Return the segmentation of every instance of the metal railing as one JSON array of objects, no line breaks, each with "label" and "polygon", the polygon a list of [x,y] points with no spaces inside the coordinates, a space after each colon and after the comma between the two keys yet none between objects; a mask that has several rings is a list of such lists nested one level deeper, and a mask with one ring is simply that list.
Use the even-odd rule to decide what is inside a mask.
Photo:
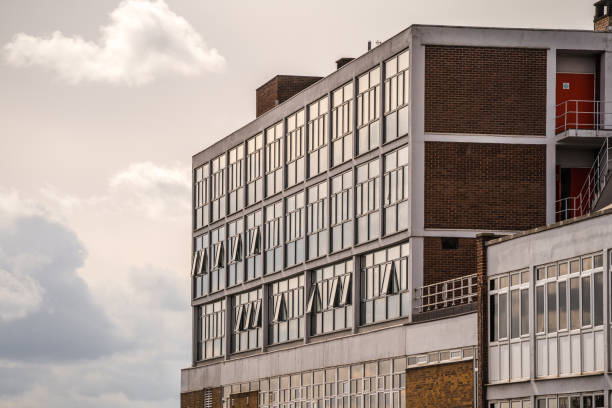
[{"label": "metal railing", "polygon": [[477,300],[477,275],[473,274],[421,287],[415,289],[415,309],[419,312],[426,312],[474,302]]},{"label": "metal railing", "polygon": [[556,105],[556,112],[555,133],[559,134],[569,130],[589,130],[598,131],[605,130],[612,131],[612,101],[576,100],[569,100]]},{"label": "metal railing", "polygon": [[588,172],[585,180],[579,192],[576,196],[563,198],[556,201],[556,220],[560,221],[584,215],[590,212],[597,201],[600,195],[610,178],[612,157],[611,153],[612,145],[609,138],[605,138],[601,148],[598,152],[594,162]]}]

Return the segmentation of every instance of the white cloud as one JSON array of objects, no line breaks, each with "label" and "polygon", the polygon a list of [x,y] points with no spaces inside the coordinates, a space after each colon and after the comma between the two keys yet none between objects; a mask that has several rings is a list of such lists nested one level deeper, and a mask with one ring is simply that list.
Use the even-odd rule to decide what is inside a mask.
[{"label": "white cloud", "polygon": [[20,319],[39,309],[43,296],[43,290],[38,281],[27,275],[12,273],[6,270],[0,269],[0,322],[7,322],[13,320]]},{"label": "white cloud", "polygon": [[213,48],[208,48],[201,37],[185,19],[171,11],[164,0],[123,0],[110,15],[110,24],[100,27],[101,37],[97,43],[85,40],[79,36],[69,37],[58,31],[46,38],[19,33],[4,48],[7,61],[15,67],[37,65],[52,69],[63,79],[74,85],[82,81],[99,81],[113,83],[125,83],[129,85],[140,85],[150,82],[160,75],[171,73],[186,75],[195,75],[207,71],[219,71],[225,66],[225,59]]},{"label": "white cloud", "polygon": [[113,202],[121,202],[122,206],[140,212],[152,218],[158,218],[162,216],[169,218],[178,217],[184,219],[185,214],[189,214],[190,178],[190,168],[177,165],[170,167],[159,166],[150,162],[131,163],[126,169],[119,172],[110,179],[111,194],[123,197],[121,201],[114,199]]}]

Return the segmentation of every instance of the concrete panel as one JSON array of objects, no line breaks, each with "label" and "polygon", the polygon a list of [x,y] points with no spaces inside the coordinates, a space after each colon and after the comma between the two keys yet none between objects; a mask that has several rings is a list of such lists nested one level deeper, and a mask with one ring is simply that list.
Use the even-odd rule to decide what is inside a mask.
[{"label": "concrete panel", "polygon": [[181,378],[181,392],[187,392],[204,388],[255,380],[268,377],[366,361],[423,353],[433,351],[477,345],[477,317],[475,313],[430,322],[398,326],[363,334],[353,335],[324,342],[278,351],[270,351],[264,354],[200,367],[183,370]]}]

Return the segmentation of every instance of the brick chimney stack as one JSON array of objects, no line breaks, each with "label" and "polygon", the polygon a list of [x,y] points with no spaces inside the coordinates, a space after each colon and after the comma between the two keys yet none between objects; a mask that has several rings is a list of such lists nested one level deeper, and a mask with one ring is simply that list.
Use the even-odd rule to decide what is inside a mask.
[{"label": "brick chimney stack", "polygon": [[601,0],[594,3],[595,8],[594,25],[594,31],[612,31],[612,26],[611,22],[612,14],[612,0]]}]

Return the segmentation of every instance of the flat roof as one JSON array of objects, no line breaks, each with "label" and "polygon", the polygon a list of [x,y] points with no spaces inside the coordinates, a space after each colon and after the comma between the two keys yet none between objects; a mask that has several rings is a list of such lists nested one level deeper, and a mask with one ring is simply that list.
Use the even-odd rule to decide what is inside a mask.
[{"label": "flat roof", "polygon": [[[492,239],[486,242],[486,246],[491,246],[519,238],[562,227],[569,225],[612,214],[612,204],[602,209],[585,215],[543,226],[523,231],[503,237]],[[481,236],[487,234],[478,234]]]}]

